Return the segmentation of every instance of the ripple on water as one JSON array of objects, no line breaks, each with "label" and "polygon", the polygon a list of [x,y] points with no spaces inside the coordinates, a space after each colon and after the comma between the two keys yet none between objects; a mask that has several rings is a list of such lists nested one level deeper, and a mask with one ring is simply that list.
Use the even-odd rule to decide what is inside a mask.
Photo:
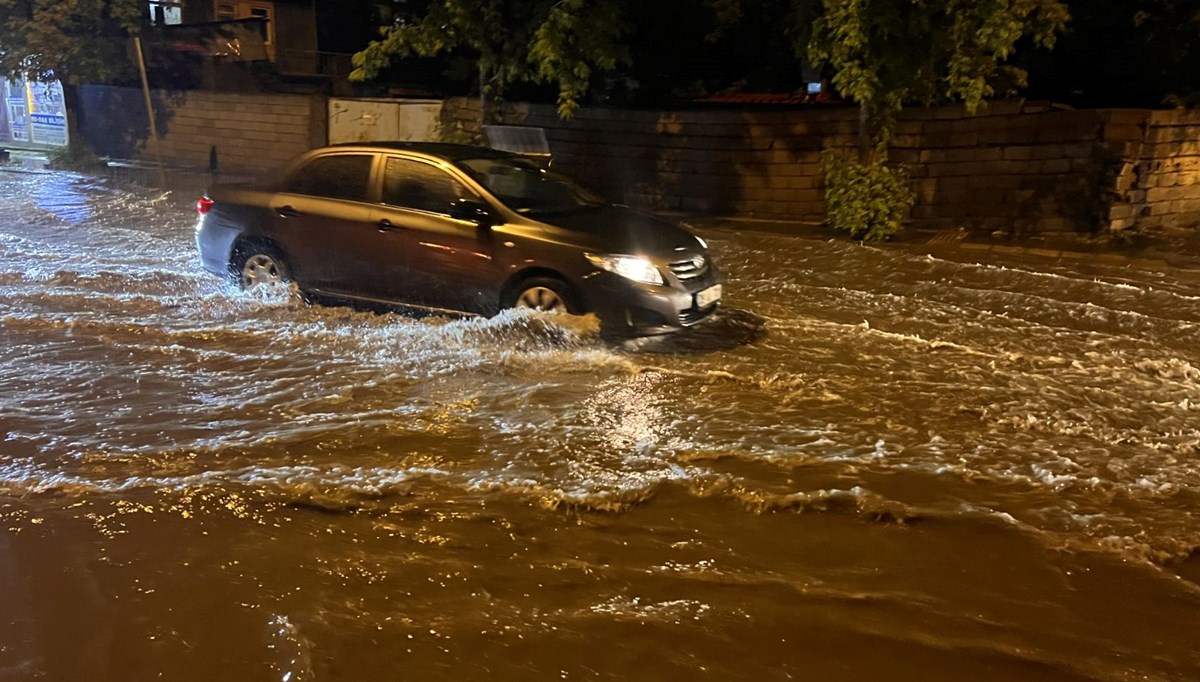
[{"label": "ripple on water", "polygon": [[[1170,567],[1190,562],[1200,544],[1198,442],[1200,285],[1133,271],[1098,267],[1094,277],[1038,265],[955,262],[890,248],[738,232],[714,235],[729,285],[727,305],[709,323],[675,336],[615,344],[599,338],[595,320],[512,311],[487,319],[422,318],[310,305],[292,288],[265,288],[249,294],[201,271],[194,261],[193,216],[174,213],[178,197],[90,185],[65,177],[43,191],[5,199],[23,216],[36,195],[40,212],[0,236],[0,426],[0,494],[27,507],[120,504],[161,505],[182,518],[226,516],[277,528],[303,512],[403,525],[397,508],[494,504],[501,513],[575,530],[577,519],[637,519],[661,528],[702,527],[709,540],[755,546],[783,550],[778,521],[820,520],[868,528],[870,532],[954,538],[1003,529],[1046,551],[1104,552]],[[608,593],[561,610],[559,616],[667,623],[704,621],[722,610],[702,599]],[[279,676],[312,677],[310,626],[291,610],[266,608],[265,656]],[[613,568],[624,586],[649,573],[740,579],[736,569],[654,555],[637,565]]]}]

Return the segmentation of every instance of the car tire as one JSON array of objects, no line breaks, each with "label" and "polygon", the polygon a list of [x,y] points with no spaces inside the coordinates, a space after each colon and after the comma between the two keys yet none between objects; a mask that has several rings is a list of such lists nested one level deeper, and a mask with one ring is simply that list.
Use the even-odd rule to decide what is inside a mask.
[{"label": "car tire", "polygon": [[560,312],[576,315],[582,314],[583,310],[574,292],[566,282],[552,277],[533,277],[518,282],[511,290],[504,307],[509,308],[527,308],[550,312]]},{"label": "car tire", "polygon": [[251,243],[239,246],[231,262],[231,275],[242,289],[247,290],[261,285],[284,284],[291,282],[289,269],[277,249],[264,245]]}]

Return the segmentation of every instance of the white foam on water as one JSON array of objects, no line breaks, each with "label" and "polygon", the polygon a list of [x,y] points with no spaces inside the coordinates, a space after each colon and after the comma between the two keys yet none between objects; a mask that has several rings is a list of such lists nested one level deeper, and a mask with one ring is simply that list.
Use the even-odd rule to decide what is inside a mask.
[{"label": "white foam on water", "polygon": [[590,613],[618,620],[640,621],[679,624],[685,621],[699,621],[706,617],[713,608],[708,604],[698,600],[685,599],[667,600],[655,600],[638,597],[617,596],[589,607]]},{"label": "white foam on water", "polygon": [[279,682],[311,682],[317,678],[313,668],[313,642],[303,635],[299,627],[286,615],[276,614],[269,619],[267,626],[267,659],[274,675]]},{"label": "white foam on water", "polygon": [[266,467],[250,466],[229,470],[205,470],[183,475],[145,475],[105,479],[64,472],[27,460],[14,459],[0,465],[0,488],[17,495],[43,495],[60,493],[117,494],[140,490],[153,492],[162,491],[180,492],[206,490],[225,492],[250,492],[282,501],[311,499],[317,497],[376,498],[408,494],[414,482],[429,479],[448,479],[453,476],[449,471],[433,468],[407,468],[327,466],[323,467],[308,465]]},{"label": "white foam on water", "polygon": [[[191,242],[192,216],[166,215],[170,196],[74,188],[105,208],[81,223],[26,218],[26,198],[12,198],[22,234],[0,233],[3,333],[11,348],[0,352],[0,422],[10,436],[0,448],[37,449],[44,465],[0,453],[0,488],[13,495],[75,498],[199,490],[261,497],[272,504],[309,501],[332,509],[408,493],[422,480],[465,494],[510,494],[547,509],[622,512],[654,500],[666,487],[752,513],[843,513],[886,523],[966,512],[1033,529],[1054,543],[1170,562],[1195,547],[1197,523],[1184,502],[1200,489],[1199,361],[1194,344],[1200,310],[1195,286],[1105,269],[1102,281],[1086,276],[992,264],[959,264],[832,241],[766,239],[732,233],[720,244],[731,309],[737,305],[769,318],[765,337],[723,347],[642,356],[640,343],[612,347],[598,338],[595,320],[512,310],[488,319],[415,318],[309,305],[291,288],[244,291],[199,269]],[[947,498],[994,489],[996,504],[974,510],[909,498],[866,482],[910,472],[927,472]],[[387,467],[381,433],[421,439],[418,448],[460,466]],[[329,443],[326,465],[288,463],[291,445]],[[147,463],[182,452],[200,453],[194,469],[145,471]],[[805,485],[805,467],[817,467],[839,481]],[[118,379],[137,374],[131,389]]]}]

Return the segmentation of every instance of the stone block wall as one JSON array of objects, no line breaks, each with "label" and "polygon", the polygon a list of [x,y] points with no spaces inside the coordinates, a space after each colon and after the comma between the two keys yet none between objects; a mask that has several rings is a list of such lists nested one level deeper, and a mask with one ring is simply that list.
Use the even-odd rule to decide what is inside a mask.
[{"label": "stone block wall", "polygon": [[1108,111],[1064,111],[1016,102],[997,102],[971,116],[959,106],[907,112],[898,125],[890,159],[909,167],[918,197],[912,211],[913,220],[926,225],[1012,232],[1086,230],[1102,229],[1104,186],[1113,155],[1104,137]]},{"label": "stone block wall", "polygon": [[[618,201],[654,209],[696,212],[814,217],[823,214],[823,193],[819,185],[819,156],[822,140],[839,135],[853,143],[853,116],[839,111],[811,112],[802,122],[781,111],[757,114],[719,111],[654,111],[581,108],[570,121],[560,121],[551,105],[512,105],[505,108],[505,123],[544,128],[556,165]],[[443,129],[479,132],[479,102],[469,99],[449,99],[443,107]]]},{"label": "stone block wall", "polygon": [[[1001,100],[971,116],[960,107],[907,110],[898,122],[890,159],[909,168],[918,197],[910,218],[919,225],[1014,232],[1200,229],[1200,112],[1119,110],[1063,110],[1043,104]],[[856,110],[844,107],[779,110],[693,110],[659,111],[584,108],[571,121],[560,120],[551,105],[506,105],[504,122],[544,128],[556,165],[619,201],[653,210],[822,221],[825,211],[820,165],[821,150],[831,148],[852,155],[856,141]],[[205,168],[215,147],[221,172],[258,173],[274,169],[299,153],[326,143],[328,123],[324,96],[192,91],[154,94],[163,158],[169,163]],[[142,93],[134,88],[85,86],[81,122],[84,137],[103,155],[153,160]],[[441,112],[443,130],[480,131],[477,99],[447,99]]]},{"label": "stone block wall", "polygon": [[1122,142],[1120,162],[1113,185],[1113,200],[1109,208],[1108,218],[1112,229],[1165,230],[1195,229],[1200,222],[1200,112],[1173,110],[1169,111],[1137,112],[1127,138]]},{"label": "stone block wall", "polygon": [[[163,162],[207,169],[214,146],[221,171],[257,173],[277,168],[298,154],[324,144],[327,138],[327,117],[324,97],[309,95],[189,91],[181,93],[154,92],[154,101]],[[142,93],[138,89],[87,85],[83,94],[82,125],[86,138],[101,154],[126,158],[138,158],[153,161],[155,156],[149,140],[149,127]]]},{"label": "stone block wall", "polygon": [[[909,168],[918,197],[911,218],[921,225],[1016,232],[1093,231],[1128,228],[1121,220],[1135,199],[1156,203],[1142,224],[1145,228],[1200,223],[1200,188],[1183,189],[1184,176],[1200,165],[1200,121],[1181,114],[1138,110],[1063,110],[1044,104],[1000,100],[972,115],[958,107],[910,110],[899,119],[890,159]],[[549,105],[509,105],[503,113],[506,123],[544,128],[556,164],[615,199],[646,208],[731,215],[820,220],[825,214],[819,156],[824,148],[835,148],[852,155],[856,142],[856,110],[842,107],[780,111],[655,111],[582,109],[569,121],[560,120]],[[479,131],[479,102],[469,99],[447,99],[442,116],[443,128]],[[1124,181],[1134,193],[1122,200],[1114,188],[1130,172],[1125,166],[1138,167],[1138,182]],[[1150,193],[1147,182],[1163,183]]]}]

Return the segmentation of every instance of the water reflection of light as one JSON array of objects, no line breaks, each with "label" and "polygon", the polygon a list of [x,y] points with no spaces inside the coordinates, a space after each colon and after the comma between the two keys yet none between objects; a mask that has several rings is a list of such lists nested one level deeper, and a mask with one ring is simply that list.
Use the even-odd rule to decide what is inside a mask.
[{"label": "water reflection of light", "polygon": [[665,437],[669,420],[660,404],[660,393],[661,375],[653,373],[643,373],[630,378],[613,379],[596,394],[584,403],[584,419],[589,423],[603,429],[602,439],[614,449],[626,449],[641,445],[658,443]]},{"label": "water reflection of light", "polygon": [[36,203],[38,207],[69,223],[80,223],[90,220],[94,214],[89,204],[89,197],[80,191],[75,178],[64,174],[57,174],[42,186],[36,196]]}]

